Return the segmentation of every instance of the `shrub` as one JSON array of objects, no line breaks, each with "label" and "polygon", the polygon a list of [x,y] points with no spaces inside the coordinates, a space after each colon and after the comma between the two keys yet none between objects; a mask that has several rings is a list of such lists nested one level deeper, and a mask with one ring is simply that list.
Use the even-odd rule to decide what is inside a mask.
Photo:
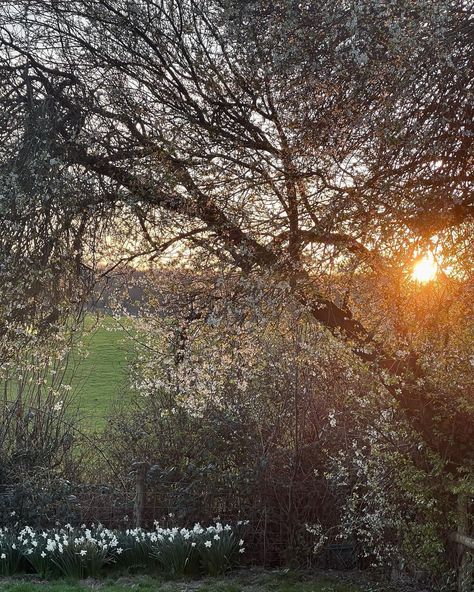
[{"label": "shrub", "polygon": [[[248,322],[243,326],[223,321],[217,326],[193,322],[189,338],[180,353],[180,363],[175,365],[175,331],[180,325],[172,316],[165,321],[146,317],[137,321],[141,342],[149,344],[145,351],[139,350],[129,377],[135,394],[122,409],[115,409],[103,439],[113,466],[113,472],[104,466],[113,481],[130,479],[130,468],[137,460],[151,465],[146,477],[147,501],[142,520],[150,521],[149,511],[175,515],[180,522],[210,521],[218,515],[235,522],[244,515],[256,523],[265,514],[265,527],[257,530],[251,543],[254,559],[263,563],[308,565],[316,562],[304,524],[320,522],[327,531],[338,524],[340,504],[336,503],[323,476],[328,467],[329,454],[351,435],[354,414],[348,404],[349,392],[353,397],[370,386],[369,377],[357,375],[357,384],[352,370],[349,378],[347,361],[318,329],[309,324],[303,334],[294,339],[290,329],[297,322],[287,308],[271,323]],[[337,380],[327,384],[330,373],[337,374]],[[152,341],[161,345],[158,353]]]}]

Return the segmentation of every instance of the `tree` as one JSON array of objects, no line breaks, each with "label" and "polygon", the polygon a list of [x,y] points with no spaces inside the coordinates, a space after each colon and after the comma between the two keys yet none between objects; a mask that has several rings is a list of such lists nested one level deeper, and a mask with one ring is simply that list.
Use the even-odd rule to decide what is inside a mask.
[{"label": "tree", "polygon": [[[62,210],[52,240],[55,245],[74,229],[78,257],[91,230],[112,220],[134,218],[142,231],[139,254],[153,257],[180,243],[192,248],[192,264],[222,267],[249,276],[258,274],[289,286],[289,294],[375,371],[431,446],[456,466],[472,457],[472,399],[460,389],[440,390],[427,372],[415,343],[395,326],[377,328],[364,302],[368,290],[351,291],[348,286],[360,287],[370,274],[394,286],[406,281],[406,268],[416,255],[432,250],[444,267],[452,266],[461,293],[472,277],[472,254],[465,249],[472,239],[472,112],[466,91],[472,86],[471,42],[468,6],[462,0],[441,2],[345,3],[250,2],[183,0],[72,0],[31,0],[4,7],[1,27],[5,102],[4,134],[13,129],[30,140],[29,122],[41,105],[49,105],[50,118],[37,122],[48,137],[46,152],[66,185],[86,188],[80,195],[54,190],[50,201]],[[22,142],[7,143],[3,156],[6,167],[21,157]],[[25,168],[26,176],[40,156],[37,143]]]}]

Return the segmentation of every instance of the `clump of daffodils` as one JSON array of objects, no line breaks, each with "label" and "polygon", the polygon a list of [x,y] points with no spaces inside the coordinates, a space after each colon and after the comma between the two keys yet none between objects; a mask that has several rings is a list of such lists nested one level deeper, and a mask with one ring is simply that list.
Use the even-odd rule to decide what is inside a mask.
[{"label": "clump of daffodils", "polygon": [[132,565],[154,566],[169,576],[201,574],[218,575],[234,566],[245,549],[243,540],[238,533],[244,523],[239,523],[236,528],[218,523],[212,526],[204,527],[197,523],[193,528],[163,528],[156,522],[154,530],[130,529],[123,531],[110,530],[101,525],[74,527],[68,524],[51,529],[39,530],[27,526],[13,530],[0,529],[0,575],[9,576],[22,571],[33,571],[43,577],[61,576],[82,578],[99,576],[107,565],[118,565],[123,568]]},{"label": "clump of daffodils", "polygon": [[21,569],[34,571],[43,577],[51,575],[59,575],[71,577],[84,577],[95,576],[99,574],[103,566],[114,561],[124,551],[119,546],[116,533],[100,525],[89,528],[83,525],[77,529],[69,525],[53,529],[43,530],[36,530],[26,526],[13,533],[5,528],[0,531],[0,572],[4,575],[11,575]]},{"label": "clump of daffodils", "polygon": [[245,551],[244,542],[228,524],[224,525],[218,522],[215,526],[203,527],[197,523],[192,529],[180,528],[162,528],[156,523],[156,531],[152,534],[150,539],[153,545],[152,555],[156,558],[163,571],[171,576],[184,575],[192,575],[201,572],[211,575],[217,575],[223,573],[238,563],[239,556]]}]

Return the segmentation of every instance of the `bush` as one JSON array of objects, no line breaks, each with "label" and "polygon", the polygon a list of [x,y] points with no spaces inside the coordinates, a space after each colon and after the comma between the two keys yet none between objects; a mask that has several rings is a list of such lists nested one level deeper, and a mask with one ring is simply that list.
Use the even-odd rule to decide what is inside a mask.
[{"label": "bush", "polygon": [[[353,373],[351,383],[345,376],[347,366],[343,356],[332,350],[333,344],[311,324],[295,342],[289,329],[295,322],[286,309],[271,327],[249,322],[243,327],[230,322],[228,327],[193,324],[189,331],[193,335],[181,349],[179,364],[175,364],[174,324],[172,319],[146,318],[139,341],[150,344],[143,353],[138,352],[130,377],[135,393],[122,409],[115,409],[103,439],[113,470],[108,469],[111,480],[127,482],[131,466],[138,461],[150,464],[146,482],[147,504],[142,515],[145,523],[157,514],[165,516],[171,513],[181,522],[210,521],[218,517],[234,522],[244,517],[258,524],[265,515],[265,527],[257,529],[250,544],[255,561],[270,564],[314,565],[313,545],[304,524],[320,522],[327,531],[339,522],[339,508],[323,476],[328,467],[329,452],[340,446],[340,440],[351,438],[352,410],[347,403],[348,394],[366,390],[368,378]],[[329,372],[337,373],[337,379],[328,385]],[[158,354],[151,340],[161,345]],[[134,484],[129,480],[130,492]]]},{"label": "bush", "polygon": [[63,327],[48,343],[38,339],[32,333],[29,344],[0,363],[0,384],[3,392],[0,404],[0,525],[12,526],[18,521],[32,526],[53,524],[57,520],[65,522],[74,518],[75,506],[71,499],[72,490],[71,482],[79,479],[82,472],[82,460],[83,454],[80,444],[77,410],[70,385],[66,383],[69,353],[72,346],[72,327]]}]

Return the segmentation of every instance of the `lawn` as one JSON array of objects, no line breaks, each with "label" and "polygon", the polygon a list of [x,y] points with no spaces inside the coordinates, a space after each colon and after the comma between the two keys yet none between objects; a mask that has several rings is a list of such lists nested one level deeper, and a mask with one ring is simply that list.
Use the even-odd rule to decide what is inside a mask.
[{"label": "lawn", "polygon": [[119,323],[112,318],[107,316],[99,319],[89,317],[86,322],[88,333],[84,340],[88,356],[83,357],[73,353],[72,358],[72,374],[69,378],[79,405],[80,413],[85,419],[85,425],[95,430],[100,430],[105,424],[107,415],[113,404],[128,396],[126,382],[127,358],[131,355],[132,347],[132,339]]},{"label": "lawn", "polygon": [[4,580],[0,582],[0,591],[23,592],[85,592],[89,590],[100,590],[106,592],[125,592],[131,590],[136,590],[142,592],[370,592],[383,591],[380,587],[370,584],[357,584],[339,579],[334,576],[322,576],[303,574],[279,572],[268,572],[248,570],[229,577],[214,579],[175,581],[165,581],[146,576],[128,577],[100,581],[88,580],[67,583],[63,581],[49,582]]}]

